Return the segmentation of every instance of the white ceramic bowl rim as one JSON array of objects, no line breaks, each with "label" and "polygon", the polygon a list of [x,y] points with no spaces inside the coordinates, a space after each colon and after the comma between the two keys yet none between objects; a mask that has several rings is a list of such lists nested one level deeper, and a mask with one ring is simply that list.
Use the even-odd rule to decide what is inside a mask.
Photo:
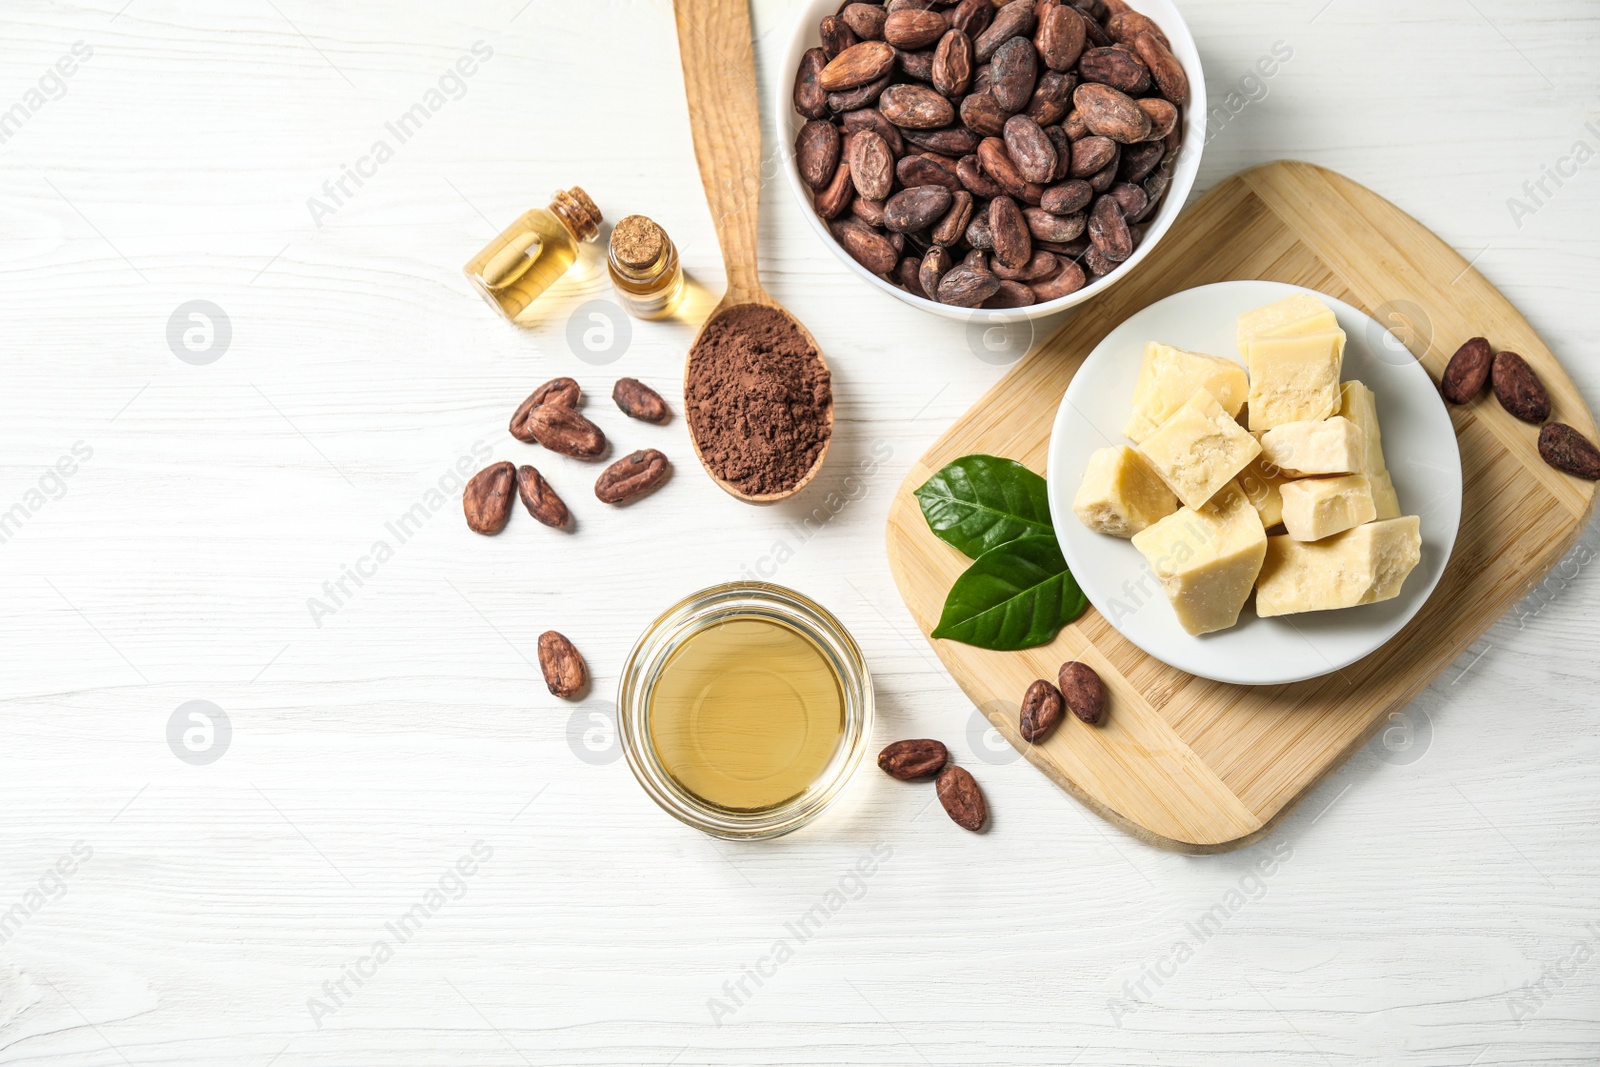
[{"label": "white ceramic bowl rim", "polygon": [[1204,145],[1207,101],[1201,62],[1192,35],[1172,0],[1137,0],[1131,5],[1157,23],[1171,41],[1173,52],[1189,76],[1191,98],[1184,114],[1184,139],[1170,188],[1138,248],[1118,269],[1067,296],[1020,308],[1001,309],[961,308],[926,300],[888,282],[860,265],[839,245],[813,207],[811,193],[801,180],[794,160],[793,143],[803,120],[793,109],[792,94],[795,75],[804,50],[820,44],[817,27],[821,18],[838,10],[838,0],[813,0],[800,4],[783,63],[775,65],[770,97],[780,142],[777,149],[788,186],[810,226],[846,268],[875,287],[915,307],[948,318],[979,324],[1007,323],[1043,317],[1086,302],[1130,274],[1163,237],[1185,205],[1197,174]]}]

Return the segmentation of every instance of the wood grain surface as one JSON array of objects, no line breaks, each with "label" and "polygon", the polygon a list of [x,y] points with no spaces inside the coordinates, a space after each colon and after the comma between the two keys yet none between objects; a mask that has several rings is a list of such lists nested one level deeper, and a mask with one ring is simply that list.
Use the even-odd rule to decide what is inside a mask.
[{"label": "wood grain surface", "polygon": [[[884,558],[883,523],[910,464],[1007,371],[1012,352],[868,289],[836,263],[770,166],[761,185],[760,278],[828,352],[839,394],[834,448],[816,483],[792,502],[758,510],[731,499],[697,471],[681,417],[660,428],[623,420],[606,399],[617,376],[639,377],[678,406],[683,352],[724,285],[722,258],[694,156],[672,9],[664,0],[347,0],[12,0],[0,8],[0,113],[21,101],[79,40],[93,52],[0,147],[0,514],[29,505],[0,546],[0,917],[45,882],[38,907],[0,941],[0,1064],[40,1067],[520,1067],[542,1065],[1016,1064],[1165,1067],[1555,1067],[1600,1061],[1600,922],[1599,533],[1592,525],[1571,555],[1255,847],[1206,858],[1155,850],[1111,828],[1019,757],[949,678],[901,602]],[[1593,404],[1600,398],[1600,161],[1527,194],[1600,120],[1600,19],[1591,0],[1500,6],[1456,0],[1187,0],[1212,101],[1236,100],[1214,123],[1196,190],[1273,158],[1309,159],[1371,188],[1449,243],[1524,314]],[[672,822],[637,787],[615,747],[608,704],[628,648],[652,617],[688,593],[744,573],[791,585],[833,610],[861,644],[877,683],[878,740],[940,736],[985,789],[995,822],[980,836],[951,825],[925,789],[864,769],[836,811],[804,832],[748,850],[713,843]],[[695,292],[683,318],[653,324],[608,318],[609,286],[592,247],[531,331],[506,326],[471,291],[460,268],[504,224],[567,185],[583,184],[612,221],[640,211],[677,241]],[[510,441],[506,419],[534,384],[571,373],[618,449],[661,447],[677,468],[662,490],[622,511],[592,501],[596,467]],[[470,535],[441,479],[495,457],[536,464],[572,507],[578,529],[566,538],[519,513],[498,539]],[[594,670],[595,691],[575,706],[548,697],[532,661],[538,632],[569,634]],[[232,744],[205,767],[175,757],[167,724],[188,701],[209,700],[231,718]],[[175,309],[201,298],[225,310],[232,342],[204,367],[177,359],[166,334]],[[794,14],[784,0],[756,0],[752,17],[765,152],[779,151],[767,89]],[[343,976],[443,878],[448,900],[359,987]],[[433,90],[441,107],[402,143],[388,129]],[[446,875],[479,839],[494,851],[459,888]],[[323,188],[360,164],[371,173],[336,206]],[[308,1002],[342,979],[351,993],[316,1021]],[[420,505],[424,519],[401,540],[387,526]],[[1278,41],[1293,58],[1258,72]]]},{"label": "wood grain surface", "polygon": [[[1259,838],[1301,797],[1425,687],[1572,548],[1594,511],[1595,485],[1552,470],[1537,453],[1537,429],[1519,421],[1487,394],[1451,413],[1463,455],[1462,519],[1454,553],[1438,587],[1415,619],[1380,650],[1352,665],[1309,681],[1281,686],[1237,686],[1194,677],[1143,654],[1092,607],[1048,644],[1018,653],[992,652],[948,640],[929,640],[968,696],[1028,759],[1099,814],[1150,843],[1200,853],[1241,847]],[[1252,169],[1221,184],[1183,215],[1141,269],[1039,346],[914,463],[891,508],[886,531],[889,562],[913,616],[926,635],[937,626],[946,593],[970,561],[931,533],[913,491],[954,458],[973,453],[1004,455],[1042,472],[1061,397],[1082,362],[1111,329],[1158,300],[1189,287],[1242,278],[1300,284],[1352,304],[1390,327],[1437,382],[1453,352],[1471,336],[1486,335],[1499,348],[1523,353],[1552,394],[1553,418],[1594,436],[1594,420],[1564,369],[1520,314],[1455,251],[1375,194],[1330,171],[1306,164],[1279,162]],[[1051,679],[1068,659],[1089,663],[1109,686],[1111,711],[1102,729],[1066,728],[1031,746],[1017,733],[1020,697],[1035,678]]]}]

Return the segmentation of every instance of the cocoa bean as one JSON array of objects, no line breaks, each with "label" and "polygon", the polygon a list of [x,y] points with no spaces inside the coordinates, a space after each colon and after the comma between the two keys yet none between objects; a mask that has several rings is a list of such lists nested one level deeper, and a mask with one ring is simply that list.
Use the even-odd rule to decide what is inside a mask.
[{"label": "cocoa bean", "polygon": [[1162,141],[1176,129],[1179,117],[1179,111],[1177,106],[1160,97],[1142,97],[1135,101],[1150,119],[1150,131],[1144,140],[1152,142]]},{"label": "cocoa bean", "polygon": [[794,109],[808,119],[823,119],[828,113],[827,92],[820,87],[819,74],[829,60],[822,48],[810,48],[803,54],[797,69],[792,98]]},{"label": "cocoa bean", "polygon": [[529,465],[523,465],[517,469],[516,475],[518,495],[529,514],[544,525],[555,528],[566,527],[570,514],[565,504],[535,468]]},{"label": "cocoa bean", "polygon": [[532,410],[525,421],[526,428],[536,442],[548,449],[561,454],[582,458],[595,458],[604,453],[607,444],[605,436],[599,427],[573,409],[557,405],[545,404]]},{"label": "cocoa bean", "polygon": [[1063,266],[1059,273],[1049,278],[1030,283],[1030,288],[1039,302],[1045,302],[1069,295],[1081,289],[1086,282],[1085,270],[1077,261],[1063,260]]},{"label": "cocoa bean", "polygon": [[910,84],[892,85],[883,91],[878,100],[878,109],[886,119],[898,127],[923,130],[936,129],[949,125],[955,120],[955,108],[948,99],[929,87]]},{"label": "cocoa bean", "polygon": [[603,471],[595,483],[595,495],[600,501],[610,504],[623,504],[628,503],[656,489],[666,478],[670,470],[670,464],[664,454],[654,448],[636,451],[612,464]]},{"label": "cocoa bean", "polygon": [[[983,826],[987,818],[987,810],[984,798],[977,784],[969,772],[960,766],[945,766],[936,780],[936,793],[945,811],[956,824],[970,831],[977,831]],[[1002,10],[1001,14],[1013,7],[1029,7],[1027,3],[1014,3]]]},{"label": "cocoa bean", "polygon": [[857,88],[841,92],[829,92],[827,98],[828,109],[836,114],[857,110],[874,104],[884,89],[888,87],[892,80],[892,74],[885,74],[880,78]]},{"label": "cocoa bean", "polygon": [[1072,178],[1087,179],[1096,174],[1117,157],[1118,151],[1117,142],[1103,136],[1093,135],[1074,142],[1069,170],[1069,174]]},{"label": "cocoa bean", "polygon": [[841,117],[841,125],[846,134],[864,129],[870,129],[883,137],[891,152],[897,158],[905,154],[905,144],[898,129],[884,117],[876,108],[866,107],[843,113]]},{"label": "cocoa bean", "polygon": [[1031,204],[1038,205],[1044,189],[1038,183],[1028,182],[1017,169],[1001,139],[997,137],[983,139],[978,146],[978,156],[983,169],[1008,195]]},{"label": "cocoa bean", "polygon": [[971,130],[959,126],[935,130],[903,130],[904,139],[915,147],[957,159],[976,150],[981,138]]},{"label": "cocoa bean", "polygon": [[1129,10],[1111,15],[1105,23],[1105,29],[1112,39],[1119,43],[1131,45],[1139,34],[1149,32],[1160,42],[1170,50],[1170,42],[1154,21],[1135,11]]},{"label": "cocoa bean", "polygon": [[1052,173],[1049,183],[1053,184],[1066,178],[1070,165],[1072,143],[1065,131],[1059,124],[1045,127],[1045,132],[1057,154],[1057,163]]},{"label": "cocoa bean", "polygon": [[881,275],[893,270],[899,259],[898,253],[888,238],[853,218],[833,221],[830,228],[835,237],[850,255],[870,272]]},{"label": "cocoa bean", "polygon": [[855,196],[850,205],[850,211],[853,216],[859,219],[870,227],[877,228],[882,226],[885,218],[884,201],[870,200]]},{"label": "cocoa bean", "polygon": [[1036,300],[1031,290],[1026,284],[1012,280],[1001,280],[996,292],[979,306],[988,309],[1004,309],[1021,307],[1033,304]]},{"label": "cocoa bean", "polygon": [[922,286],[920,280],[920,260],[911,254],[902,258],[896,267],[895,276],[901,286],[914,295],[926,299],[931,299]]},{"label": "cocoa bean", "polygon": [[1063,5],[1050,5],[1038,17],[1038,27],[1034,41],[1041,58],[1049,69],[1062,72],[1070,70],[1077,63],[1085,45],[1086,33],[1082,17],[1070,7]]},{"label": "cocoa bean", "polygon": [[1132,237],[1120,205],[1115,197],[1101,196],[1095,202],[1090,212],[1087,231],[1094,246],[1105,258],[1113,262],[1121,262],[1129,257],[1133,250]]},{"label": "cocoa bean", "polygon": [[1051,186],[1045,189],[1039,206],[1044,210],[1057,215],[1070,215],[1082,212],[1090,204],[1094,194],[1087,182],[1075,178]]},{"label": "cocoa bean", "polygon": [[[1152,83],[1151,74],[1139,57],[1125,48],[1113,46],[1086,49],[1078,61],[1078,73],[1083,82],[1104,84],[1130,95],[1139,95],[1148,91]],[[827,87],[827,69],[824,73],[824,86]]]},{"label": "cocoa bean", "polygon": [[937,298],[940,303],[961,307],[977,307],[997,291],[1001,280],[990,272],[977,270],[962,263],[951,269],[942,276],[936,291]]},{"label": "cocoa bean", "polygon": [[952,28],[960,30],[970,38],[975,39],[987,29],[992,21],[995,9],[990,0],[961,0],[957,5],[946,12],[947,21]]},{"label": "cocoa bean", "polygon": [[1019,174],[1024,180],[1042,184],[1050,181],[1058,161],[1055,147],[1038,123],[1025,115],[1014,115],[1005,122],[1003,133],[1005,146]]},{"label": "cocoa bean", "polygon": [[929,227],[946,213],[953,201],[953,195],[946,187],[935,185],[924,185],[902,190],[886,200],[884,211],[884,226],[892,232],[905,233],[920,231]]},{"label": "cocoa bean", "polygon": [[1530,365],[1518,353],[1503,351],[1495,355],[1491,369],[1491,383],[1495,396],[1506,410],[1521,420],[1537,424],[1547,420],[1551,411],[1551,403],[1548,394]]},{"label": "cocoa bean", "polygon": [[830,93],[850,90],[869,84],[889,74],[894,65],[896,53],[892,46],[880,40],[863,40],[833,57],[819,74],[819,85]]},{"label": "cocoa bean", "polygon": [[1064,699],[1059,689],[1048,680],[1040,679],[1031,683],[1022,700],[1019,719],[1019,731],[1023,739],[1030,743],[1036,743],[1045,739],[1063,719],[1065,712]]},{"label": "cocoa bean", "polygon": [[1002,196],[989,201],[989,221],[994,243],[994,256],[1000,262],[1013,269],[1023,267],[1032,256],[1032,242],[1025,218],[1016,201],[1008,196]]},{"label": "cocoa bean", "polygon": [[824,188],[832,179],[840,159],[841,141],[838,127],[827,121],[812,119],[803,125],[796,137],[796,165],[803,181],[814,190]]},{"label": "cocoa bean", "polygon": [[1152,129],[1151,118],[1134,100],[1124,93],[1108,85],[1091,82],[1087,82],[1074,89],[1073,102],[1091,133],[1126,145],[1146,140]]},{"label": "cocoa bean", "polygon": [[671,413],[664,399],[652,388],[631,377],[623,377],[615,383],[612,395],[613,400],[621,411],[629,417],[657,424],[665,423]]},{"label": "cocoa bean", "polygon": [[1019,36],[1031,33],[1034,28],[1034,13],[1031,4],[1019,2],[1008,4],[996,12],[989,27],[976,35],[974,39],[976,61],[986,63],[992,59],[1002,45]]},{"label": "cocoa bean", "polygon": [[936,300],[940,282],[943,277],[953,266],[953,260],[948,249],[941,246],[935,246],[927,251],[920,262],[918,276],[921,286],[928,298]]},{"label": "cocoa bean", "polygon": [[1081,113],[1074,107],[1068,113],[1061,125],[1069,140],[1075,142],[1091,134]]},{"label": "cocoa bean", "polygon": [[1031,235],[1038,240],[1064,243],[1074,239],[1084,233],[1088,218],[1083,211],[1068,215],[1062,215],[1049,212],[1040,207],[1029,207],[1023,211],[1026,223]]},{"label": "cocoa bean", "polygon": [[1078,719],[1090,725],[1098,725],[1103,721],[1105,713],[1106,694],[1104,683],[1096,672],[1087,664],[1077,661],[1069,661],[1060,667],[1057,681],[1065,703]]},{"label": "cocoa bean", "polygon": [[1148,71],[1161,95],[1176,106],[1186,106],[1189,100],[1190,87],[1185,71],[1168,46],[1151,33],[1143,32],[1134,37],[1133,49]]},{"label": "cocoa bean", "polygon": [[933,45],[946,33],[949,27],[943,15],[930,10],[900,10],[887,15],[883,27],[883,39],[895,47],[906,50],[917,50]]},{"label": "cocoa bean", "polygon": [[1026,109],[1026,115],[1042,127],[1049,127],[1059,122],[1066,114],[1070,106],[1072,93],[1076,84],[1076,78],[1070,73],[1063,74],[1047,70],[1038,80],[1033,94]]},{"label": "cocoa bean", "polygon": [[1441,384],[1441,392],[1446,400],[1455,404],[1465,404],[1476,398],[1482,391],[1488,379],[1493,358],[1489,342],[1484,337],[1474,337],[1463,343],[1447,364]]},{"label": "cocoa bean", "polygon": [[922,82],[931,82],[934,56],[931,50],[922,51],[901,51],[898,56],[898,69],[907,77]]},{"label": "cocoa bean", "polygon": [[1149,199],[1143,187],[1130,183],[1120,182],[1112,185],[1107,191],[1107,195],[1113,197],[1121,207],[1124,217],[1131,220],[1141,218],[1149,205]]},{"label": "cocoa bean", "polygon": [[837,168],[833,178],[828,187],[817,193],[814,203],[818,215],[824,219],[832,219],[838,217],[850,204],[855,192],[850,165],[846,162],[842,162]]},{"label": "cocoa bean", "polygon": [[1079,261],[1084,267],[1087,272],[1097,277],[1105,276],[1115,270],[1118,264],[1103,255],[1098,248],[1092,245],[1080,256]]},{"label": "cocoa bean", "polygon": [[962,157],[958,164],[957,174],[963,186],[975,196],[987,198],[1003,194],[1004,190],[987,175],[982,169],[979,157],[974,154]]},{"label": "cocoa bean", "polygon": [[990,90],[998,104],[1008,113],[1019,112],[1027,106],[1035,90],[1038,71],[1037,53],[1029,39],[1018,37],[1007,41],[995,52],[991,64],[992,83]]},{"label": "cocoa bean", "polygon": [[1027,263],[1020,268],[1013,269],[996,262],[991,265],[991,270],[1003,281],[1011,281],[1030,282],[1052,276],[1059,268],[1059,258],[1052,253],[1041,249],[1036,249]]},{"label": "cocoa bean", "polygon": [[1119,169],[1119,177],[1123,180],[1135,183],[1141,182],[1152,173],[1165,155],[1165,149],[1161,141],[1151,141],[1127,146],[1122,152]]},{"label": "cocoa bean", "polygon": [[971,38],[959,29],[949,29],[940,40],[935,52],[931,74],[932,85],[940,92],[950,97],[958,97],[966,93],[971,84],[975,64]]},{"label": "cocoa bean", "polygon": [[981,251],[993,248],[993,236],[989,226],[987,205],[981,211],[976,209],[964,235],[967,243],[975,250]]},{"label": "cocoa bean", "polygon": [[469,529],[479,534],[494,535],[503,530],[510,516],[515,469],[512,463],[503,461],[492,464],[475,474],[466,485],[462,497],[464,515]]},{"label": "cocoa bean", "polygon": [[561,377],[547,381],[535,389],[518,407],[511,418],[508,429],[512,436],[521,441],[531,443],[535,440],[527,425],[528,418],[533,410],[545,404],[576,408],[580,400],[581,391],[576,381],[568,377]]},{"label": "cocoa bean", "polygon": [[932,240],[936,245],[952,246],[960,241],[973,215],[974,205],[973,195],[964,190],[958,190],[952,194],[951,205],[944,216],[932,230]]},{"label": "cocoa bean", "polygon": [[552,630],[541,634],[537,641],[538,657],[542,674],[548,690],[552,695],[565,699],[578,694],[587,683],[588,673],[585,661],[570,640],[558,632]]},{"label": "cocoa bean", "polygon": [[840,16],[860,40],[882,40],[888,13],[882,5],[874,3],[849,3],[840,12]]},{"label": "cocoa bean", "polygon": [[1551,466],[1573,476],[1591,481],[1600,480],[1600,449],[1573,427],[1565,424],[1552,422],[1541,427],[1538,439],[1538,449],[1542,458]]},{"label": "cocoa bean", "polygon": [[973,270],[983,272],[990,272],[991,268],[988,255],[984,249],[975,248],[968,251],[961,264]]},{"label": "cocoa bean", "polygon": [[833,59],[853,45],[859,43],[859,39],[848,24],[840,17],[836,16],[823,17],[819,25],[819,34],[824,52],[829,60]]},{"label": "cocoa bean", "polygon": [[878,766],[892,777],[905,782],[934,776],[944,769],[948,762],[948,751],[944,743],[931,739],[910,739],[895,742],[885,747],[877,757]]},{"label": "cocoa bean", "polygon": [[1080,14],[1084,16],[1086,43],[1094,47],[1106,47],[1116,43],[1104,27],[1104,13],[1097,15],[1088,7],[1082,4],[1077,4]]},{"label": "cocoa bean", "polygon": [[853,134],[849,144],[847,161],[852,181],[858,194],[868,199],[879,200],[886,199],[891,191],[894,179],[894,160],[884,139],[872,130],[861,130]]},{"label": "cocoa bean", "polygon": [[963,189],[960,179],[952,172],[935,160],[923,154],[904,156],[896,165],[896,174],[902,187],[909,189],[921,186],[939,186],[953,192]]},{"label": "cocoa bean", "polygon": [[1099,171],[1085,179],[1095,193],[1105,193],[1115,181],[1120,160],[1119,155],[1121,146],[1117,145],[1117,153],[1109,163]]},{"label": "cocoa bean", "polygon": [[987,137],[1000,136],[1009,114],[999,104],[991,91],[970,93],[962,101],[960,107],[960,116],[963,123],[967,128]]}]

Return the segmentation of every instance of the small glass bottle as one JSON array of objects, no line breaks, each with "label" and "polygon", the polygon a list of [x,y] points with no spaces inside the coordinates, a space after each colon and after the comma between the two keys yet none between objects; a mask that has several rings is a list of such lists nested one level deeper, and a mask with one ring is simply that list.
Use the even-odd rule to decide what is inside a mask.
[{"label": "small glass bottle", "polygon": [[602,217],[598,208],[580,186],[554,193],[547,209],[530,209],[505,229],[465,266],[465,274],[484,298],[514,324],[527,325],[534,317],[529,311],[531,303],[574,264],[580,244],[595,239]]},{"label": "small glass bottle", "polygon": [[616,224],[610,238],[608,250],[608,269],[617,297],[629,313],[640,319],[659,319],[671,314],[679,303],[684,289],[683,276],[676,247],[663,229],[651,219],[641,215],[630,215]]}]

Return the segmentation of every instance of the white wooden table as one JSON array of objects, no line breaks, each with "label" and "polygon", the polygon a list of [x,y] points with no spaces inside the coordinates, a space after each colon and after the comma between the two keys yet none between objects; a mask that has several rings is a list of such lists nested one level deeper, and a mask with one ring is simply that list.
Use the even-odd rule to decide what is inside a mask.
[{"label": "white wooden table", "polygon": [[[650,213],[677,238],[705,309],[721,290],[721,264],[695,170],[666,1],[9,0],[0,16],[4,384],[0,391],[0,716],[0,1063],[49,1065],[932,1064],[1592,1064],[1600,1060],[1600,787],[1596,714],[1600,533],[1433,686],[1388,735],[1333,775],[1266,841],[1242,853],[1198,859],[1152,850],[1102,824],[987,735],[900,607],[883,558],[881,521],[906,465],[1005,368],[975,355],[960,329],[863,289],[817,241],[780,183],[768,183],[761,237],[767,284],[816,334],[836,370],[840,423],[828,469],[796,505],[755,511],[720,493],[694,464],[682,418],[659,430],[606,414],[615,377],[637,375],[673,398],[693,321],[637,325],[615,363],[580,360],[566,339],[571,313],[610,292],[592,263],[548,297],[549,323],[526,333],[502,324],[470,292],[458,268],[495,229],[560,185],[582,183],[608,214]],[[1311,159],[1365,182],[1438,231],[1513,299],[1600,403],[1600,162],[1562,164],[1578,142],[1600,151],[1600,12],[1587,0],[1492,5],[1474,0],[1196,0],[1186,5],[1214,100],[1249,101],[1214,133],[1197,189],[1277,156]],[[862,642],[877,679],[878,737],[943,736],[984,785],[995,817],[987,836],[959,832],[921,790],[864,769],[838,811],[793,837],[751,848],[711,842],[656,811],[618,758],[605,700],[642,625],[682,593],[745,573],[775,578],[829,604]],[[662,446],[678,464],[669,486],[632,509],[605,512],[587,496],[594,469],[541,454],[538,463],[578,510],[580,531],[562,538],[519,515],[497,540],[464,529],[453,469],[533,454],[503,433],[510,410],[534,384],[557,373],[577,375],[620,447]],[[531,657],[542,629],[566,631],[588,655],[600,694],[574,709],[545,695]],[[788,4],[757,0],[757,60],[771,63],[790,28]],[[169,346],[169,319],[191,300],[211,301],[218,333]],[[182,744],[190,700],[221,708],[229,731]],[[402,144],[387,127],[433,91],[439,105]],[[1248,77],[1279,42],[1293,53],[1269,81]],[[1534,202],[1523,186],[1560,167],[1569,174]],[[439,82],[466,55],[473,75]]]}]

